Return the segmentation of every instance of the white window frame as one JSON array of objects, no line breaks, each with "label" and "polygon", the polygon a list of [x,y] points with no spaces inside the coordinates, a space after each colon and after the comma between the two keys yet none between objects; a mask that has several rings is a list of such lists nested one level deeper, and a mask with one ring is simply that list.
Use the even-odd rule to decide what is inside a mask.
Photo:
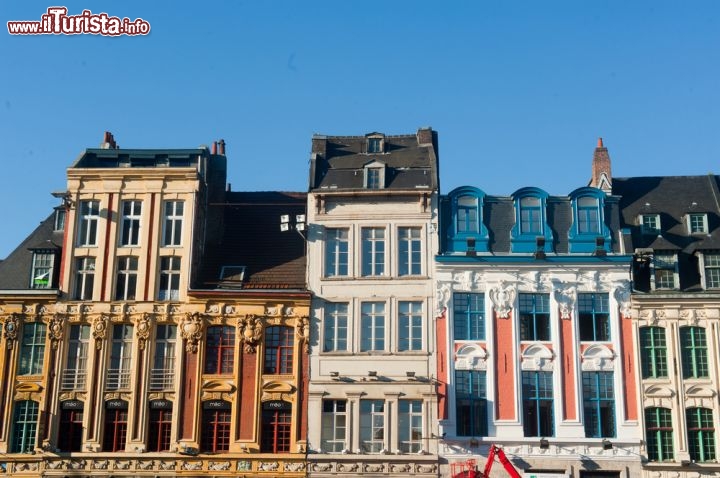
[{"label": "white window frame", "polygon": [[349,228],[326,228],[325,233],[324,277],[346,277],[350,275],[349,231]]},{"label": "white window frame", "polygon": [[97,200],[84,200],[79,203],[78,212],[79,217],[78,220],[77,245],[84,247],[90,247],[97,246],[98,229],[100,216],[100,202]]},{"label": "white window frame", "polygon": [[[341,453],[348,450],[348,409],[348,401],[344,399],[326,399],[322,401],[321,424],[321,449],[323,453]],[[344,405],[344,411],[338,411],[340,402]],[[326,405],[332,405],[327,408]],[[327,411],[326,408],[332,409]]]},{"label": "white window frame", "polygon": [[[349,309],[350,305],[346,302],[329,302],[324,304],[323,340],[323,344],[322,348],[323,352],[344,352],[348,351],[349,327]],[[344,311],[338,310],[344,307]],[[340,346],[344,341],[344,347]]]},{"label": "white window frame", "polygon": [[[397,318],[398,328],[398,352],[417,352],[423,350],[423,345],[424,311],[423,302],[419,300],[415,301],[399,301]],[[401,346],[401,340],[404,336],[408,346]],[[407,309],[403,308],[407,305]]]},{"label": "white window frame", "polygon": [[[375,190],[384,189],[386,186],[386,165],[382,162],[378,161],[374,161],[364,166],[363,177],[363,185],[365,189],[370,189]],[[374,177],[371,178],[370,171],[372,171],[377,173],[377,182],[374,181]]]},{"label": "white window frame", "polygon": [[[708,234],[708,222],[706,213],[688,213],[686,217],[686,221],[687,229],[689,234]],[[700,230],[693,230],[694,224],[693,219],[701,219]]]},{"label": "white window frame", "polygon": [[126,200],[121,202],[122,220],[120,230],[120,238],[119,245],[125,247],[139,246],[141,238],[140,234],[142,214],[142,201],[134,199],[132,200]]},{"label": "white window frame", "polygon": [[[678,287],[678,260],[677,253],[670,251],[660,251],[656,250],[653,255],[652,266],[652,273],[651,277],[653,290],[676,290]],[[671,263],[675,266],[672,269],[673,282],[672,287],[660,287],[657,283],[656,273],[660,270],[671,270],[671,267],[657,267],[658,263],[663,264],[667,264]]]},{"label": "white window frame", "polygon": [[361,275],[364,277],[385,277],[387,252],[386,241],[386,229],[383,227],[363,227],[361,230]]},{"label": "white window frame", "polygon": [[[166,200],[163,205],[163,232],[162,247],[177,247],[182,245],[182,236],[184,215],[185,209],[183,200]],[[178,213],[178,207],[182,210]]]},{"label": "white window frame", "polygon": [[[115,300],[137,300],[139,258],[135,256],[119,256],[117,259],[117,267]],[[129,293],[129,286],[134,276],[134,288],[131,295]],[[123,294],[119,296],[120,284],[123,284]],[[131,268],[134,259],[135,269]]]},{"label": "white window frame", "polygon": [[[158,300],[163,301],[176,301],[180,299],[180,283],[182,263],[182,258],[178,256],[160,256],[159,267],[160,266],[158,288]],[[165,287],[162,286],[164,281],[166,281]],[[167,264],[163,263],[167,260]]]},{"label": "white window frame", "polygon": [[154,345],[153,365],[152,366],[150,380],[150,390],[172,390],[174,387],[174,376],[176,355],[175,353],[177,341],[177,326],[173,324],[158,324],[156,327],[156,339]]},{"label": "white window frame", "polygon": [[[108,361],[109,365],[107,372],[107,381],[106,388],[110,390],[129,389],[131,385],[131,373],[132,351],[134,328],[132,324],[115,324],[112,328],[112,332],[110,344],[110,356]],[[116,334],[119,330],[121,332]]]},{"label": "white window frame", "polygon": [[[33,261],[30,282],[30,289],[49,289],[53,287],[54,266],[55,260],[55,254],[53,251],[45,250],[35,250],[33,253]],[[47,281],[47,285],[39,286],[36,285],[36,280],[42,280],[44,277]]]},{"label": "white window frame", "polygon": [[[423,441],[422,437],[423,429],[423,401],[420,399],[402,399],[398,401],[398,446],[401,453],[417,453],[423,451]],[[404,413],[402,409],[407,404],[408,410]],[[419,403],[419,411],[415,409]]]},{"label": "white window frame", "polygon": [[[386,424],[387,420],[386,411],[389,405],[382,399],[361,399],[359,403],[360,420],[359,429],[360,451],[364,453],[375,454],[379,454],[386,450]],[[368,407],[368,410],[363,410]]]},{"label": "white window frame", "polygon": [[[661,235],[661,222],[659,214],[644,214],[639,216],[639,222],[641,229],[641,233],[645,235]],[[649,225],[652,222],[654,222],[654,226]]]},{"label": "white window frame", "polygon": [[[92,256],[84,256],[76,258],[75,289],[74,300],[92,300],[94,292],[94,282],[96,267],[96,258]],[[90,291],[88,290],[88,283]]]},{"label": "white window frame", "polygon": [[[397,235],[398,239],[397,254],[398,258],[397,265],[398,269],[397,274],[402,277],[407,276],[418,276],[423,274],[422,227],[406,226],[398,227]],[[413,258],[414,254],[418,256],[418,261],[414,263]]]},{"label": "white window frame", "polygon": [[387,308],[387,304],[382,301],[365,301],[360,304],[361,311],[360,328],[360,346],[359,350],[366,353],[386,351],[388,345]]},{"label": "white window frame", "polygon": [[[87,377],[88,354],[90,339],[90,326],[87,324],[71,324],[67,333],[68,337],[66,364],[62,372],[61,389],[66,390],[85,390]],[[72,332],[77,330],[77,334]]]},{"label": "white window frame", "polygon": [[[703,288],[707,290],[711,290],[720,289],[720,250],[710,250],[704,251],[700,255],[700,271],[702,276]],[[711,285],[708,272],[710,270],[717,271],[717,279],[715,285]]]}]

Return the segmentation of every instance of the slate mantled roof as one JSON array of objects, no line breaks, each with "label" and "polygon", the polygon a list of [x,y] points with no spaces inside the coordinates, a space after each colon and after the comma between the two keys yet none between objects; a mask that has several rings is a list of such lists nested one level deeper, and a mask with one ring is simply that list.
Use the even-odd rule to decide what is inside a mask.
[{"label": "slate mantled roof", "polygon": [[[61,247],[63,240],[63,231],[54,231],[55,212],[53,212],[28,236],[21,243],[7,258],[0,263],[0,290],[30,290],[30,285],[33,260],[33,250],[52,250],[57,251],[53,282],[56,290],[59,270]],[[35,289],[39,291],[48,289]]]},{"label": "slate mantled roof", "polygon": [[199,158],[209,154],[208,150],[203,148],[191,149],[116,149],[88,148],[76,159],[71,168],[107,168],[130,167],[197,167]]},{"label": "slate mantled roof", "polygon": [[334,136],[314,135],[313,140],[313,150],[311,158],[309,190],[326,189],[342,190],[351,189],[364,190],[364,168],[367,164],[377,161],[385,164],[386,168],[384,189],[402,189],[407,190],[422,189],[439,190],[438,167],[438,146],[437,133],[428,128],[420,128],[416,134],[384,136],[384,151],[380,153],[367,153],[368,135],[382,135],[375,133],[364,136]]},{"label": "slate mantled roof", "polygon": [[[194,290],[214,290],[283,289],[306,290],[306,242],[296,230],[280,231],[280,216],[286,214],[293,218],[306,212],[306,193],[288,192],[226,192],[226,203],[210,203],[209,209],[221,209],[223,221],[220,236],[216,238],[209,238],[204,257],[201,261],[201,272]],[[220,281],[222,266],[246,266],[243,281]]]},{"label": "slate mantled roof", "polygon": [[[650,248],[656,251],[675,251],[678,255],[678,271],[680,278],[680,288],[684,290],[700,289],[700,277],[698,271],[698,262],[694,252],[704,250],[720,250],[720,177],[713,175],[703,176],[681,176],[613,178],[613,193],[621,196],[622,227],[630,229],[633,249]],[[687,216],[691,213],[707,213],[708,234],[690,234],[687,225]],[[659,213],[661,234],[657,235],[642,234],[638,216]]]}]

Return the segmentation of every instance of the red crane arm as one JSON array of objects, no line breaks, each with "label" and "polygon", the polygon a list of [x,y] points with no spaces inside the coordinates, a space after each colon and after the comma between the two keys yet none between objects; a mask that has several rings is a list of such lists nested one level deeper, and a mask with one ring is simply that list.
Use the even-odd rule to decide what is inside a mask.
[{"label": "red crane arm", "polygon": [[496,455],[510,477],[515,478],[522,478],[515,468],[506,456],[502,448],[495,445],[491,445],[482,477],[489,478],[494,461]]}]

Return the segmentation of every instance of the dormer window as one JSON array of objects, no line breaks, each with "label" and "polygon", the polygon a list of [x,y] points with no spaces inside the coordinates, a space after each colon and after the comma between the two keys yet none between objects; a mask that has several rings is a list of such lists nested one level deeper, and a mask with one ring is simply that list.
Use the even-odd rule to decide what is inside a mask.
[{"label": "dormer window", "polygon": [[688,230],[690,234],[708,234],[707,214],[703,213],[692,213],[687,215],[687,224]]},{"label": "dormer window", "polygon": [[457,199],[457,221],[456,225],[458,233],[478,233],[478,198],[474,196],[462,196]]},{"label": "dormer window", "polygon": [[612,238],[610,231],[605,222],[603,213],[606,200],[606,194],[599,189],[590,187],[583,187],[573,191],[570,195],[572,211],[573,224],[569,232],[569,253],[590,253],[602,255],[611,252]]},{"label": "dormer window", "polygon": [[33,253],[33,261],[31,275],[31,281],[30,288],[35,289],[50,289],[53,285],[53,275],[54,271],[55,255],[54,251],[48,250],[35,250]]},{"label": "dormer window", "polygon": [[543,257],[544,253],[552,251],[553,245],[552,231],[547,223],[546,211],[548,195],[545,191],[537,188],[524,188],[513,194],[515,210],[515,224],[511,231],[511,253],[524,252],[535,253],[537,258]]},{"label": "dormer window", "polygon": [[577,199],[577,225],[579,234],[598,234],[600,230],[599,215],[598,198],[594,197],[581,197]]},{"label": "dormer window", "polygon": [[379,154],[384,153],[384,135],[376,133],[367,136],[367,140],[366,151],[369,154]]},{"label": "dormer window", "polygon": [[223,288],[241,287],[245,278],[246,266],[224,265],[221,269],[219,280],[220,280],[220,287]]},{"label": "dormer window", "polygon": [[447,227],[443,226],[446,231],[448,252],[461,253],[468,255],[475,255],[479,252],[488,252],[488,232],[483,222],[483,205],[485,196],[484,192],[476,188],[465,186],[452,191],[449,195],[448,200],[449,211]]},{"label": "dormer window", "polygon": [[542,221],[541,200],[537,197],[525,197],[520,199],[520,234],[533,234],[540,235],[542,231]]},{"label": "dormer window", "polygon": [[640,221],[642,234],[649,235],[660,235],[660,218],[659,214],[646,214],[640,216]]},{"label": "dormer window", "polygon": [[59,207],[55,209],[54,224],[54,231],[64,231],[67,211],[64,207]]},{"label": "dormer window", "polygon": [[385,164],[381,162],[375,161],[365,165],[364,171],[364,187],[367,189],[381,189],[385,188]]}]

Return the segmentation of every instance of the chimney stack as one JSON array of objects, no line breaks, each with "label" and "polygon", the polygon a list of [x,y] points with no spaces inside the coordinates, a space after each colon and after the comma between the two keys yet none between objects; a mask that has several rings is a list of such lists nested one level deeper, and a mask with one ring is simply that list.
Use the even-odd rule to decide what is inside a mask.
[{"label": "chimney stack", "polygon": [[602,138],[598,138],[597,146],[594,152],[592,163],[592,177],[589,186],[600,189],[607,194],[610,194],[612,190],[612,185],[611,162],[607,148],[604,146]]},{"label": "chimney stack", "polygon": [[320,155],[325,156],[327,148],[327,136],[315,134],[312,139],[312,149],[311,153]]},{"label": "chimney stack", "polygon": [[211,148],[211,153],[212,155],[216,155],[217,153],[218,144],[217,141],[214,141]]},{"label": "chimney stack", "polygon": [[115,141],[114,137],[112,133],[108,131],[105,131],[103,141],[100,146],[101,149],[118,149],[118,147]]},{"label": "chimney stack", "polygon": [[419,128],[417,132],[417,141],[419,146],[432,145],[433,141],[433,132],[431,127],[426,127],[424,128]]},{"label": "chimney stack", "polygon": [[218,154],[223,155],[223,156],[226,154],[225,145],[226,144],[224,140],[225,139],[220,139],[218,143]]}]

